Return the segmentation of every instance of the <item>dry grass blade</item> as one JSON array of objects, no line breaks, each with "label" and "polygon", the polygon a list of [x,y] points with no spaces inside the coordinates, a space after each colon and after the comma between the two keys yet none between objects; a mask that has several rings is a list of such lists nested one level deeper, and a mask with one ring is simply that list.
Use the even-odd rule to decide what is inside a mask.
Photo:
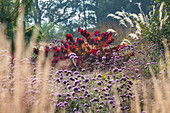
[{"label": "dry grass blade", "polygon": [[146,17],[143,11],[142,12],[141,3],[135,3],[139,6],[138,7],[140,10],[141,15],[145,21],[144,20],[144,24],[146,20]]},{"label": "dry grass blade", "polygon": [[41,100],[40,99],[39,110],[40,112],[38,113],[44,113],[42,112],[47,111],[46,106],[47,104],[46,103],[48,99],[46,95],[47,93],[47,83],[48,77],[50,70],[50,63],[46,62],[44,69],[44,73],[42,77],[43,78],[42,81],[42,89],[40,98]]},{"label": "dry grass blade", "polygon": [[162,2],[160,7],[159,10],[159,18],[160,22],[162,19],[162,15],[163,7],[165,3],[163,2]]},{"label": "dry grass blade", "polygon": [[124,19],[132,26],[130,27],[134,27],[134,25],[132,21],[129,17],[126,16]]},{"label": "dry grass blade", "polygon": [[147,91],[145,83],[142,88],[144,101],[144,111],[148,113],[149,113],[148,106],[148,102]]},{"label": "dry grass blade", "polygon": [[[42,64],[44,61],[43,62],[44,56],[43,51],[39,51],[38,60],[37,58],[36,66],[36,70],[37,68],[36,73],[37,74],[36,78],[41,78],[42,74],[43,75],[42,71],[43,69]],[[40,108],[39,103],[37,106],[37,102],[36,104],[35,102],[32,108],[31,113],[39,113],[39,111],[38,111]],[[41,90],[41,88],[39,87],[35,90]],[[35,98],[39,98],[36,94],[35,96],[34,94]],[[38,83],[35,83],[35,85],[38,85]],[[35,81],[38,82],[38,80]],[[41,97],[43,96],[41,95],[40,95]]]},{"label": "dry grass blade", "polygon": [[20,82],[21,73],[20,66],[20,61],[24,55],[23,56],[24,40],[23,27],[24,27],[23,23],[24,19],[24,9],[20,12],[17,22],[17,30],[15,44],[16,48],[15,46],[16,52],[16,57],[15,66],[16,66],[14,70],[14,75],[15,73],[14,80],[15,80],[14,87],[15,91],[14,89],[14,98],[15,96],[14,100],[16,113],[21,113],[21,106],[20,108],[21,104],[20,106],[21,102],[20,104],[21,98],[21,90],[22,90],[21,88],[22,86]]},{"label": "dry grass blade", "polygon": [[116,31],[112,29],[109,29],[105,32],[109,32],[116,33]]},{"label": "dry grass blade", "polygon": [[109,16],[114,18],[116,15],[112,14],[108,14],[107,17],[109,17]]},{"label": "dry grass blade", "polygon": [[120,16],[124,17],[127,16],[123,13],[125,12],[116,11],[118,12],[114,13]]},{"label": "dry grass blade", "polygon": [[140,35],[141,35],[141,31],[139,30],[137,30],[136,29],[135,34]]},{"label": "dry grass blade", "polygon": [[136,86],[134,84],[134,88],[135,100],[135,105],[136,113],[141,113],[140,103],[139,98],[139,97]]},{"label": "dry grass blade", "polygon": [[140,24],[136,21],[135,20],[137,30],[141,31],[141,29]]},{"label": "dry grass blade", "polygon": [[154,16],[155,12],[155,5],[153,5],[153,11],[152,15]]},{"label": "dry grass blade", "polygon": [[124,42],[125,45],[129,45],[130,43],[131,42],[127,39],[124,39],[121,43],[120,45],[123,45]]},{"label": "dry grass blade", "polygon": [[165,24],[167,19],[169,18],[168,14],[166,13],[162,21],[164,21],[161,23]]},{"label": "dry grass blade", "polygon": [[119,25],[124,25],[126,27],[128,26],[126,25],[124,20],[123,19],[119,21]]},{"label": "dry grass blade", "polygon": [[170,80],[170,61],[169,50],[167,42],[167,39],[164,38],[163,40],[163,44],[165,49],[165,55],[167,66],[167,71],[168,77]]},{"label": "dry grass blade", "polygon": [[29,46],[28,46],[26,51],[25,52],[25,53],[27,57],[31,55],[33,53],[32,49],[33,49],[34,46],[35,48],[36,37],[38,37],[39,29],[37,26],[35,26],[32,37],[31,38]]},{"label": "dry grass blade", "polygon": [[160,70],[159,75],[161,79],[162,86],[163,90],[164,95],[165,93],[165,98],[167,98],[168,94],[167,96],[165,92],[168,90],[166,85],[165,74],[165,65],[162,60],[163,59],[160,59],[159,64],[159,68]]},{"label": "dry grass blade", "polygon": [[116,113],[121,113],[120,108],[120,102],[119,97],[117,92],[117,88],[116,85],[113,85],[114,92],[115,100],[116,109]]},{"label": "dry grass blade", "polygon": [[162,99],[163,96],[161,92],[160,88],[158,84],[154,73],[150,65],[149,68],[149,69],[152,75],[152,79],[154,87],[154,92],[155,102],[155,106],[154,107],[156,108],[152,108],[157,112],[165,113],[163,105],[163,97]]},{"label": "dry grass blade", "polygon": [[137,14],[134,13],[129,15],[132,16],[132,17],[137,19],[138,22],[139,18],[138,18]]},{"label": "dry grass blade", "polygon": [[[165,56],[167,65],[166,70],[167,68],[167,73],[168,77],[167,75],[167,81],[166,81],[164,86],[165,90],[166,100],[166,105],[164,106],[166,111],[164,112],[168,112],[168,110],[170,103],[170,95],[169,97],[170,93],[170,81],[169,83],[170,77],[170,61],[169,50],[167,42],[167,39],[163,39],[163,43],[165,50]],[[164,81],[164,78],[163,79]]]},{"label": "dry grass blade", "polygon": [[160,20],[160,28],[159,28],[161,31],[163,24],[163,20]]},{"label": "dry grass blade", "polygon": [[0,22],[0,37],[1,41],[0,42],[0,46],[3,51],[4,47],[3,49],[4,46],[5,38],[5,34],[6,24]]},{"label": "dry grass blade", "polygon": [[138,39],[138,36],[136,34],[132,33],[131,32],[128,36],[134,39]]},{"label": "dry grass blade", "polygon": [[142,23],[145,24],[145,22],[142,14],[140,12],[138,15]]},{"label": "dry grass blade", "polygon": [[[10,69],[9,71],[8,65],[10,61],[10,59],[8,55],[9,53],[10,52],[6,50],[2,50],[1,52],[0,50],[0,64],[4,64],[2,65],[0,65],[0,81],[4,79],[8,80],[6,81],[10,80],[8,78],[10,74]],[[4,101],[2,102],[1,102],[0,106],[3,108],[0,108],[0,112],[3,111],[5,113],[9,113],[10,109],[8,109],[8,103],[12,102],[11,101],[9,97],[10,97],[10,95],[8,91],[8,90],[10,87],[10,85],[8,84],[4,87],[2,84],[4,83],[1,83],[0,88],[1,89],[0,94],[1,94],[0,96],[0,100]]]}]

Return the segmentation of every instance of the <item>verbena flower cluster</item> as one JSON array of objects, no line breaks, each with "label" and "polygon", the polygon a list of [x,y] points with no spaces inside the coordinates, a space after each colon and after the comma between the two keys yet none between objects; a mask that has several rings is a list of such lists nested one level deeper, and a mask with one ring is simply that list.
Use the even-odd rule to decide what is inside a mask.
[{"label": "verbena flower cluster", "polygon": [[[88,112],[89,108],[95,108],[98,112],[102,112],[115,111],[116,107],[115,96],[115,89],[118,95],[118,99],[120,100],[120,110],[125,111],[129,110],[130,106],[129,107],[130,100],[134,98],[132,94],[131,88],[133,84],[133,79],[127,76],[122,74],[121,72],[114,75],[107,74],[107,73],[103,75],[102,74],[90,75],[87,74],[85,69],[82,69],[81,72],[75,71],[74,72],[66,70],[58,70],[52,77],[52,78],[55,82],[56,86],[61,90],[60,93],[56,94],[57,97],[58,95],[58,100],[56,106],[56,110],[58,111],[62,109],[63,108],[65,108],[67,112]],[[117,87],[112,87],[115,86]]]}]

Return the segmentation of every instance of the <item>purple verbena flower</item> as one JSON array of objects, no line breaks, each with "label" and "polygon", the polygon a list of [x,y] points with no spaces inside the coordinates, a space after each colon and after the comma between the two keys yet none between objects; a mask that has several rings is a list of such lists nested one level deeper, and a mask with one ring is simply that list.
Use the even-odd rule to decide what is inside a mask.
[{"label": "purple verbena flower", "polygon": [[79,99],[84,99],[84,96],[80,96]]},{"label": "purple verbena flower", "polygon": [[109,103],[112,104],[113,104],[114,101],[113,100],[109,100]]},{"label": "purple verbena flower", "polygon": [[101,58],[104,60],[106,60],[106,57],[104,56]]},{"label": "purple verbena flower", "polygon": [[72,86],[70,84],[68,87],[67,85],[67,89],[71,89]]},{"label": "purple verbena flower", "polygon": [[83,88],[87,87],[85,85],[81,85],[82,89]]},{"label": "purple verbena flower", "polygon": [[102,81],[100,81],[96,84],[101,85],[102,83]]},{"label": "purple verbena flower", "polygon": [[103,95],[98,96],[101,98],[103,98]]},{"label": "purple verbena flower", "polygon": [[69,92],[68,94],[67,92],[66,96],[70,96]]},{"label": "purple verbena flower", "polygon": [[139,71],[139,69],[135,69],[135,72],[138,73]]},{"label": "purple verbena flower", "polygon": [[79,72],[77,71],[75,71],[74,74],[79,74]]},{"label": "purple verbena flower", "polygon": [[106,92],[104,94],[105,96],[109,96],[110,94]]},{"label": "purple verbena flower", "polygon": [[98,89],[96,88],[93,90],[96,92],[98,92]]},{"label": "purple verbena flower", "polygon": [[74,87],[73,89],[74,91],[78,91],[79,87]]},{"label": "purple verbena flower", "polygon": [[87,79],[83,80],[83,82],[88,82],[89,80],[89,78],[85,78]]},{"label": "purple verbena flower", "polygon": [[86,69],[82,69],[81,72],[87,71],[86,70]]},{"label": "purple verbena flower", "polygon": [[64,104],[65,106],[68,105],[68,102],[64,101]]},{"label": "purple verbena flower", "polygon": [[77,111],[77,108],[74,108],[73,111]]},{"label": "purple verbena flower", "polygon": [[67,56],[71,57],[69,56],[76,56],[76,54],[74,53],[71,53]]},{"label": "purple verbena flower", "polygon": [[71,100],[71,97],[66,97],[66,100]]},{"label": "purple verbena flower", "polygon": [[99,108],[102,109],[103,107],[103,105],[100,105]]},{"label": "purple verbena flower", "polygon": [[74,82],[74,86],[75,86],[81,81],[77,80]]},{"label": "purple verbena flower", "polygon": [[72,92],[71,95],[74,96],[75,94],[75,92]]},{"label": "purple verbena flower", "polygon": [[129,106],[125,106],[124,109],[129,109]]},{"label": "purple verbena flower", "polygon": [[89,105],[86,103],[83,105],[86,107]]},{"label": "purple verbena flower", "polygon": [[103,76],[100,74],[98,74],[97,77],[99,77],[99,78]]},{"label": "purple verbena flower", "polygon": [[88,94],[87,93],[87,97],[90,97],[92,95]]},{"label": "purple verbena flower", "polygon": [[59,92],[58,97],[61,97],[61,94]]}]

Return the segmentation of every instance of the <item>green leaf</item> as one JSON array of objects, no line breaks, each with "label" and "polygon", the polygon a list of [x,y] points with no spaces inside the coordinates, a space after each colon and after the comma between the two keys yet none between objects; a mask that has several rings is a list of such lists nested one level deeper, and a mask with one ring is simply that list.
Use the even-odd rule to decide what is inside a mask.
[{"label": "green leaf", "polygon": [[119,78],[121,79],[123,75],[123,73],[121,71],[119,74]]}]

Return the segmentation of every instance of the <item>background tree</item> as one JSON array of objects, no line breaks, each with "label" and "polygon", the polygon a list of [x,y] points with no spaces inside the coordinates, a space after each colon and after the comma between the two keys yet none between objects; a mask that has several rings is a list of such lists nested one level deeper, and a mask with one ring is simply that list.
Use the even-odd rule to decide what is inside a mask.
[{"label": "background tree", "polygon": [[[47,28],[49,21],[50,23],[49,26],[51,26],[50,24],[53,23],[56,25],[52,27],[57,27],[56,32],[59,30],[59,24],[61,29],[61,25],[65,26],[67,33],[70,33],[76,36],[79,35],[74,31],[76,31],[78,27],[86,28],[88,29],[93,28],[96,26],[100,29],[100,24],[103,23],[106,27],[108,23],[107,15],[111,13],[113,14],[117,11],[125,11],[129,13],[139,13],[139,9],[138,9],[137,5],[135,5],[136,2],[140,2],[142,8],[146,15],[147,12],[148,14],[149,7],[151,0],[122,0],[124,1],[118,0],[63,0],[46,0],[44,1],[40,0],[37,0],[33,1],[34,10],[26,17],[26,22],[32,24],[36,24],[40,26],[40,29],[45,23]],[[50,38],[52,37],[48,37],[46,38]]]},{"label": "background tree", "polygon": [[[12,54],[14,51],[14,36],[16,24],[16,21],[19,14],[19,12],[21,9],[21,7],[24,7],[25,9],[25,15],[28,14],[29,10],[31,10],[31,5],[30,5],[32,1],[33,0],[25,0],[19,1],[21,0],[11,1],[7,0],[4,0],[0,1],[0,23],[3,23],[3,26],[4,24],[7,28],[6,30],[7,38],[10,39],[11,39]],[[1,24],[0,25],[1,27]]]},{"label": "background tree", "polygon": [[53,39],[56,38],[57,34],[56,30],[57,31],[56,29],[56,25],[54,23],[50,22],[49,23],[45,23],[41,26],[41,30],[43,33],[44,37],[43,41],[49,42]]}]

